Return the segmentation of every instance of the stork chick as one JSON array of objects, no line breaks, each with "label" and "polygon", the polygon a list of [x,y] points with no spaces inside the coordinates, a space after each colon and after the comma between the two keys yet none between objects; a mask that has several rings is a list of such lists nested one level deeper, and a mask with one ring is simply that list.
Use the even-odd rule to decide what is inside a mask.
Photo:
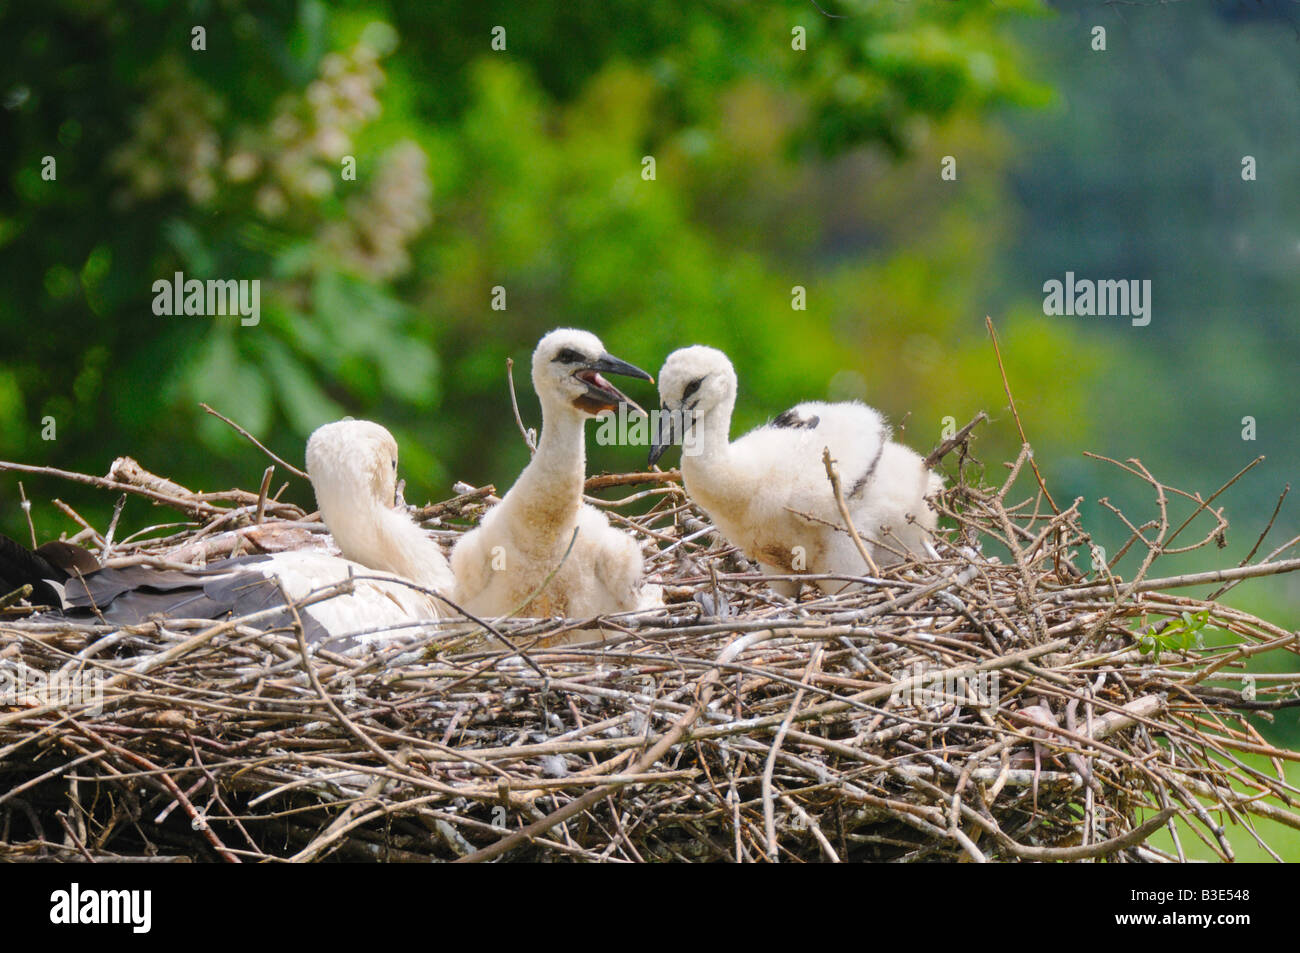
[{"label": "stork chick", "polygon": [[425,534],[405,511],[396,507],[397,444],[391,433],[377,423],[347,419],[323,425],[311,434],[306,447],[306,463],[322,518],[345,558],[374,570],[390,573],[449,596],[456,586],[449,564],[437,543]]},{"label": "stork chick", "polygon": [[[936,515],[924,498],[942,488],[942,479],[927,468],[918,453],[890,440],[891,430],[877,411],[860,403],[801,403],[732,443],[728,435],[738,387],[734,368],[724,353],[711,347],[691,346],[671,353],[661,371],[659,385],[662,407],[650,460],[652,464],[679,438],[683,444],[681,470],[686,491],[707,512],[721,533],[771,575],[799,572],[861,576],[868,568],[845,528],[824,466],[823,451],[828,448],[837,468],[845,501],[857,532],[878,566],[896,563],[907,553],[921,555],[927,532],[936,526]],[[843,580],[817,580],[824,593],[844,589]],[[797,586],[781,586],[790,594]]]},{"label": "stork chick", "polygon": [[532,356],[532,380],[542,408],[542,427],[536,453],[504,498],[486,514],[479,527],[459,539],[450,559],[457,582],[458,602],[468,611],[479,615],[584,618],[660,605],[660,588],[643,584],[643,556],[634,538],[610,525],[604,513],[582,501],[586,472],[584,427],[587,420],[625,403],[640,413],[645,412],[601,375],[613,374],[653,381],[648,373],[609,354],[595,334],[573,329],[556,329],[543,336]]},{"label": "stork chick", "polygon": [[[392,507],[395,496],[396,444],[390,433],[375,423],[348,420],[326,425],[311,435],[307,451],[308,470],[325,521],[346,559],[318,550],[297,550],[225,559],[191,570],[162,570],[147,566],[102,567],[90,552],[65,542],[48,543],[33,552],[0,535],[0,588],[32,583],[34,600],[73,615],[95,614],[112,623],[136,625],[152,617],[217,619],[285,607],[285,596],[297,603],[318,590],[353,579],[351,591],[305,606],[298,613],[309,641],[331,643],[332,649],[347,649],[412,632],[414,624],[448,614],[444,602],[407,584],[450,594],[454,585],[445,556],[408,516]],[[286,608],[261,620],[264,627],[292,623],[293,615]]]}]

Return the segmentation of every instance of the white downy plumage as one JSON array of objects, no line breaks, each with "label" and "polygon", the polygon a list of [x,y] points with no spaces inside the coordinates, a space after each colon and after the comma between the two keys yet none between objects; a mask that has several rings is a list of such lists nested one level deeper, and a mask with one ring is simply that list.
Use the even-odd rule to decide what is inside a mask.
[{"label": "white downy plumage", "polygon": [[[878,566],[896,563],[907,553],[924,555],[923,541],[936,524],[936,515],[924,498],[942,488],[942,479],[927,468],[917,453],[891,440],[891,430],[878,412],[860,403],[802,403],[732,443],[728,435],[738,387],[735,372],[725,353],[709,347],[693,346],[673,352],[660,372],[661,419],[650,462],[657,460],[668,444],[680,437],[683,447],[681,470],[686,491],[708,514],[725,537],[770,574],[798,572],[860,576],[869,570],[843,524],[823,462],[823,450],[829,449],[841,481],[843,495],[855,527]],[[844,581],[821,580],[818,586],[829,593],[844,588]]]},{"label": "white downy plumage", "polygon": [[463,537],[454,548],[451,563],[457,582],[458,603],[473,614],[497,617],[515,613],[522,616],[582,618],[661,605],[660,587],[644,585],[642,552],[633,537],[611,526],[603,513],[581,500],[586,473],[584,422],[625,402],[637,411],[641,409],[603,377],[603,373],[653,380],[647,373],[608,354],[597,336],[576,329],[557,329],[542,338],[532,357],[532,381],[541,402],[543,424],[535,456],[500,502],[486,514],[480,526]]},{"label": "white downy plumage", "polygon": [[[414,636],[422,631],[421,623],[431,622],[448,613],[442,603],[405,584],[396,576],[324,552],[300,550],[273,554],[263,563],[239,561],[229,568],[239,571],[230,581],[252,596],[260,587],[240,580],[256,570],[272,587],[277,579],[288,598],[296,603],[323,589],[353,577],[352,591],[313,603],[299,610],[309,641],[339,651]],[[236,616],[262,607],[270,608],[282,601],[267,587],[263,606],[238,601],[233,607]]]}]

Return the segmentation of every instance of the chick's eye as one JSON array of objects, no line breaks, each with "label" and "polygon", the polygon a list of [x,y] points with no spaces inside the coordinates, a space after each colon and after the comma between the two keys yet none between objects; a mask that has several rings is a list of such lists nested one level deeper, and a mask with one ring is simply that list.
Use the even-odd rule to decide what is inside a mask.
[{"label": "chick's eye", "polygon": [[397,461],[394,457],[391,461],[392,468],[395,473],[397,469]]},{"label": "chick's eye", "polygon": [[704,381],[704,377],[700,377],[690,382],[686,387],[683,393],[683,400],[690,398],[693,394],[697,392]]},{"label": "chick's eye", "polygon": [[576,351],[570,348],[565,348],[559,352],[553,360],[553,362],[568,363],[568,364],[579,363],[585,360],[583,355]]}]

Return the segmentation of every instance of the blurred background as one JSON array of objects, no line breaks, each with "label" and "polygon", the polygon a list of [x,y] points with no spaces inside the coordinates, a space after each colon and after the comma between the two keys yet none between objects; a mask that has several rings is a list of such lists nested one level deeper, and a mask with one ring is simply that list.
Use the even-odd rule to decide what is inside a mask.
[{"label": "blurred background", "polygon": [[[861,398],[883,409],[922,453],[982,409],[993,417],[976,444],[993,480],[1019,445],[983,322],[994,318],[1023,423],[1058,502],[1080,497],[1097,539],[1118,550],[1126,534],[1100,496],[1145,519],[1155,510],[1144,485],[1082,452],[1140,458],[1164,482],[1208,495],[1259,454],[1268,457],[1220,499],[1231,522],[1226,551],[1165,560],[1169,572],[1235,564],[1250,549],[1300,462],[1295,380],[1300,350],[1300,10],[1291,0],[1156,3],[825,0],[510,3],[92,0],[0,3],[0,459],[103,474],[119,454],[195,489],[257,488],[266,458],[197,404],[208,402],[296,464],[310,430],[345,413],[379,420],[398,435],[409,502],[448,497],[454,479],[507,487],[528,458],[510,410],[504,360],[513,356],[524,421],[539,423],[526,369],[536,338],[560,324],[596,330],[611,351],[654,372],[672,348],[697,341],[726,349],[740,372],[737,433],[804,399]],[[188,278],[259,279],[262,319],[155,316],[153,283],[180,270]],[[1151,280],[1151,320],[1043,315],[1043,282],[1078,277]],[[42,540],[78,529],[48,501],[59,495],[102,528],[115,501],[107,493],[31,477],[23,481]],[[1227,600],[1291,628],[1300,627],[1300,589],[1290,576],[1243,584]],[[0,475],[0,531],[27,538],[14,474]],[[590,446],[591,470],[641,469],[644,449]],[[1286,500],[1269,540],[1274,545],[1300,532],[1300,500]],[[1294,714],[1259,726],[1270,738],[1300,745]],[[122,516],[133,531],[160,518],[135,498]],[[310,488],[294,481],[285,496],[310,505]],[[791,308],[794,287],[806,289],[806,311]],[[956,179],[940,178],[944,156],[955,158]]]}]

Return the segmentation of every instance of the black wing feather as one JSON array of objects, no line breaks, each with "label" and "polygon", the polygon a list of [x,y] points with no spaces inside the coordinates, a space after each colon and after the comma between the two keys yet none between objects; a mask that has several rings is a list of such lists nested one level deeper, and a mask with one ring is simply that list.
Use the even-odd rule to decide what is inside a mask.
[{"label": "black wing feather", "polygon": [[820,424],[820,416],[812,415],[808,417],[801,417],[793,408],[782,413],[773,420],[772,425],[779,428],[788,429],[814,429]]}]

